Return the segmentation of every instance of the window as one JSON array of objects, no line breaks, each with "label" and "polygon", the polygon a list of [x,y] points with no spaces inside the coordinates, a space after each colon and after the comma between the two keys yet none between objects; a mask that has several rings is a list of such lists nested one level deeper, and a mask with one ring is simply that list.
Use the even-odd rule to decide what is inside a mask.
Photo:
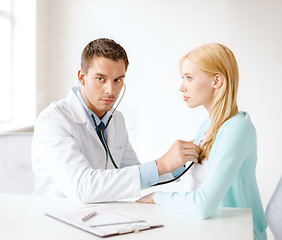
[{"label": "window", "polygon": [[1,35],[0,42],[0,84],[1,88],[0,101],[0,131],[3,132],[30,126],[33,124],[35,117],[35,79],[36,73],[35,54],[36,44],[35,37],[36,21],[35,14],[36,0],[0,0],[0,31]]},{"label": "window", "polygon": [[11,121],[12,117],[12,98],[11,100],[12,94],[12,58],[11,60],[12,52],[12,33],[13,21],[11,9],[12,5],[12,0],[2,0],[0,3],[0,24],[1,28],[0,49],[0,70],[1,68],[0,85],[2,90],[0,96],[0,104],[1,108],[0,115],[0,124],[6,122]]}]

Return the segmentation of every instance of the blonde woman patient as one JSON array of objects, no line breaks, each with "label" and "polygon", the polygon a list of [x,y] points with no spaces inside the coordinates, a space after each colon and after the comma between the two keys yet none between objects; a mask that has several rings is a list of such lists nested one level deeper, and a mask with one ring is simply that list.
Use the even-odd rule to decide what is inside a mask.
[{"label": "blonde woman patient", "polygon": [[254,239],[266,239],[266,234],[265,230],[267,225],[256,180],[257,145],[256,138],[256,131],[247,112],[238,111],[236,99],[238,86],[239,74],[237,63],[234,55],[231,50],[222,44],[214,43],[201,46],[191,51],[182,57],[180,67],[183,80],[180,89],[183,95],[184,100],[191,109],[202,105],[207,110],[209,117],[200,127],[195,138],[195,143],[201,147],[201,152],[198,164],[194,164],[190,171],[193,178],[193,191],[184,193],[155,192],[141,198],[136,202],[145,203],[155,203],[189,216],[204,219],[211,217],[215,212],[218,207],[227,207],[252,208],[254,233]]}]

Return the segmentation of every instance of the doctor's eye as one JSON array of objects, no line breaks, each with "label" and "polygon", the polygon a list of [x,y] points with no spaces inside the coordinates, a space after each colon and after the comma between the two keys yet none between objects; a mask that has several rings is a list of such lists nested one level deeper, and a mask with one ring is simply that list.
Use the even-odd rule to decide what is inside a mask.
[{"label": "doctor's eye", "polygon": [[97,80],[101,82],[103,82],[105,79],[102,77],[98,77]]},{"label": "doctor's eye", "polygon": [[123,82],[123,79],[121,78],[117,79],[115,79],[114,82],[118,83]]}]

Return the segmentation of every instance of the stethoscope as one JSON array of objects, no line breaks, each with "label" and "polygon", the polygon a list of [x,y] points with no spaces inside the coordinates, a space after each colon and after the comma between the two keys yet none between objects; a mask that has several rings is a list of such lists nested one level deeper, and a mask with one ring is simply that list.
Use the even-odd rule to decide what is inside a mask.
[{"label": "stethoscope", "polygon": [[[121,101],[125,93],[126,87],[125,83],[124,85],[124,89],[121,97],[116,106],[112,112],[104,128],[103,126],[102,128],[98,126],[94,117],[93,114],[90,114],[92,118],[96,129],[101,132],[102,140],[103,142],[101,143],[105,146],[106,156],[106,160],[105,169],[107,169],[108,157],[108,155],[113,165],[117,170],[118,168],[118,167],[113,158],[110,150],[107,143],[104,133],[104,131],[108,126],[113,116],[113,115]],[[183,172],[176,177],[166,181],[160,182],[156,184],[155,184],[151,186],[156,186],[165,184],[173,182],[177,180],[182,176],[193,166],[194,162],[192,162]]]},{"label": "stethoscope", "polygon": [[107,169],[108,157],[108,155],[113,165],[117,170],[118,168],[118,167],[113,158],[110,150],[107,143],[104,133],[104,131],[108,126],[113,116],[113,115],[121,101],[125,93],[126,89],[126,85],[124,84],[123,83],[124,89],[122,95],[116,106],[112,112],[104,128],[103,126],[102,128],[98,126],[94,117],[93,114],[90,114],[93,120],[96,130],[100,131],[101,132],[102,140],[102,144],[104,145],[106,153],[106,160],[105,169]]}]

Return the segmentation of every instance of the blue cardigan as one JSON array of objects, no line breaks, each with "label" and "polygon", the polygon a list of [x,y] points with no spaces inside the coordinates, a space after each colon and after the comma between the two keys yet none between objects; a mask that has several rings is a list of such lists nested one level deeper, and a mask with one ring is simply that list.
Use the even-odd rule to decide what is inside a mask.
[{"label": "blue cardigan", "polygon": [[[211,149],[208,161],[208,167],[207,174],[200,188],[196,192],[176,193],[156,192],[154,196],[154,202],[189,216],[205,219],[211,216],[215,213],[217,207],[227,207],[252,208],[254,232],[254,239],[266,239],[266,234],[265,230],[267,225],[256,180],[257,145],[256,138],[256,132],[248,114],[244,112],[240,112],[228,120],[222,125],[217,134],[216,139]],[[195,143],[198,143],[201,137],[209,126],[210,120],[208,119],[202,125],[199,130],[195,139]]]}]

